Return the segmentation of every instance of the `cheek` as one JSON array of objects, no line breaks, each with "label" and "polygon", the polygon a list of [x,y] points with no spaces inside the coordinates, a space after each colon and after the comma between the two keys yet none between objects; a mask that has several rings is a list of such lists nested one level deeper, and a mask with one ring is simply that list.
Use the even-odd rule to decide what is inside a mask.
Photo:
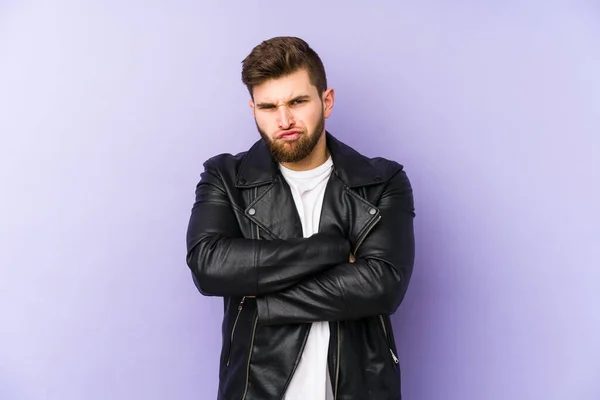
[{"label": "cheek", "polygon": [[272,123],[273,118],[269,118],[268,116],[262,115],[258,115],[258,113],[255,117],[256,121],[260,128],[268,132],[270,132],[273,122]]},{"label": "cheek", "polygon": [[320,109],[316,108],[310,108],[312,109],[307,109],[302,111],[302,112],[299,116],[298,114],[298,119],[297,121],[301,123],[305,126],[310,128],[314,127],[317,123],[320,117]]}]

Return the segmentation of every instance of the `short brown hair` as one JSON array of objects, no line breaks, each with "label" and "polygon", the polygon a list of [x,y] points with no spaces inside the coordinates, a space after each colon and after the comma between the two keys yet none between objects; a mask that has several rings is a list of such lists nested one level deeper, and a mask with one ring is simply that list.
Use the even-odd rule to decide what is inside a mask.
[{"label": "short brown hair", "polygon": [[305,69],[308,73],[311,82],[317,89],[320,97],[327,88],[327,82],[325,70],[322,62],[317,53],[303,40],[297,37],[283,36],[271,38],[257,45],[243,61],[242,74],[242,81],[246,86],[253,99],[253,87],[271,79],[275,79],[295,72],[300,69]]}]

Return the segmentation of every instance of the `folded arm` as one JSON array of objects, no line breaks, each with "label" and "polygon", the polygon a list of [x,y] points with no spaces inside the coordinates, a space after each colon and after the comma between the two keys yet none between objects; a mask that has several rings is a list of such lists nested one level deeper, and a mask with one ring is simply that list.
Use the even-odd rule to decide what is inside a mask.
[{"label": "folded arm", "polygon": [[191,271],[198,290],[204,295],[217,296],[256,296],[283,290],[314,274],[325,270],[347,259],[350,251],[350,244],[348,240],[340,236],[317,234],[307,238],[283,240],[264,240],[243,238],[236,212],[243,214],[243,210],[235,210],[225,190],[218,172],[206,166],[197,187],[195,202],[192,210],[187,232],[187,264]]},{"label": "folded arm", "polygon": [[394,313],[404,297],[412,273],[414,260],[414,232],[413,227],[414,209],[412,189],[406,174],[401,169],[389,182],[378,204],[381,219],[367,236],[358,251],[354,262],[346,261],[306,279],[294,286],[281,291],[257,298],[260,325],[269,325],[357,319],[373,315]]}]

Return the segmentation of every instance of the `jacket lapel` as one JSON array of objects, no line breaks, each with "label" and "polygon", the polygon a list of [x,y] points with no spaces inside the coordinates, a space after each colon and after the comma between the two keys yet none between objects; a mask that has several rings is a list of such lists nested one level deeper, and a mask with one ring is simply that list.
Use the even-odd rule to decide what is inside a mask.
[{"label": "jacket lapel", "polygon": [[303,231],[300,218],[289,186],[285,180],[280,175],[246,208],[246,215],[264,231],[275,239],[282,239],[299,238],[303,237]]},{"label": "jacket lapel", "polygon": [[320,221],[319,232],[342,235],[350,240],[354,249],[368,228],[379,216],[379,211],[376,207],[344,185],[344,184],[334,173],[328,184],[323,203],[323,207]]}]

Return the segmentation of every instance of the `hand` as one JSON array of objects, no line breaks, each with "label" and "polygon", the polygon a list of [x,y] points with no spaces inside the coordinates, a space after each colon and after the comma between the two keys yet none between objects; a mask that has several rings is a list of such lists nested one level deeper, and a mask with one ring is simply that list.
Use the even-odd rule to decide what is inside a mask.
[{"label": "hand", "polygon": [[353,254],[351,253],[350,252],[349,261],[350,263],[354,263],[356,260]]}]

